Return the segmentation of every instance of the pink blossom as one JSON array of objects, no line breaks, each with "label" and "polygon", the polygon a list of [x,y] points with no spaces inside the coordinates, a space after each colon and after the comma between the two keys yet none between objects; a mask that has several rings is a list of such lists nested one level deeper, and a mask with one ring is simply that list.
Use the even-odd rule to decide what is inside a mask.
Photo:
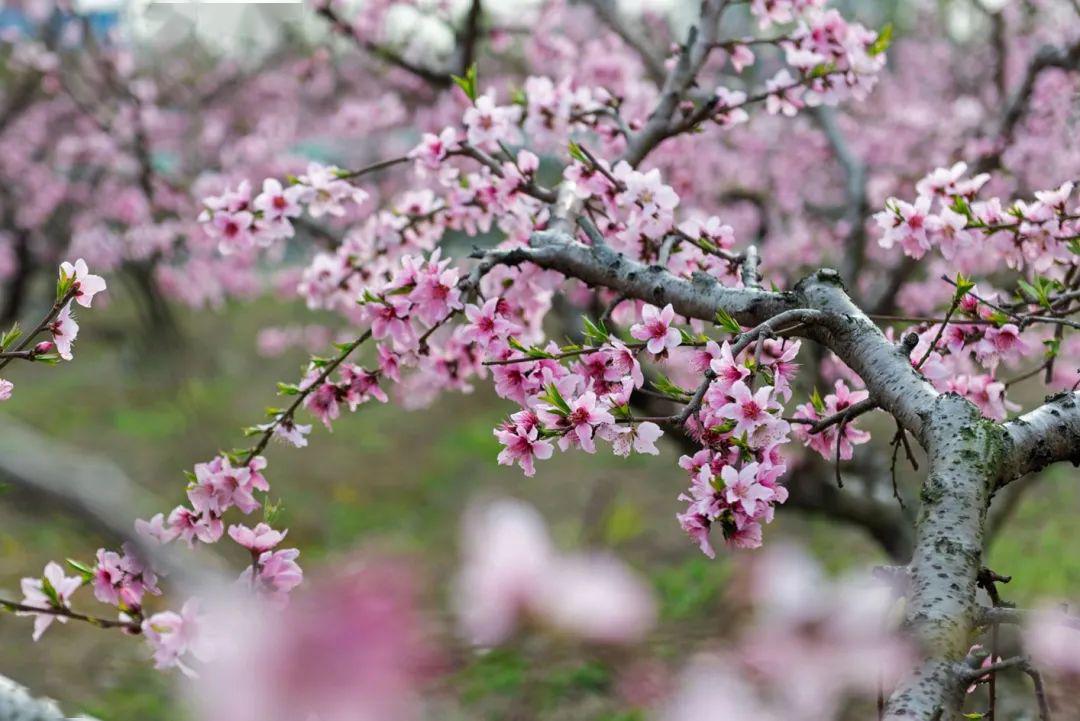
[{"label": "pink blossom", "polygon": [[121,599],[120,592],[124,582],[125,574],[121,562],[121,557],[115,552],[98,549],[97,554],[97,561],[91,581],[95,597],[103,603],[111,605],[118,605]]},{"label": "pink blossom", "polygon": [[773,491],[757,482],[757,476],[759,468],[758,463],[749,463],[738,470],[731,466],[724,466],[721,470],[721,478],[723,482],[726,500],[732,504],[738,503],[743,511],[752,518],[757,515],[759,503],[766,503],[773,498]]},{"label": "pink blossom", "polygon": [[101,276],[90,274],[85,259],[79,258],[74,265],[66,261],[61,264],[60,269],[62,277],[73,278],[75,291],[73,298],[76,302],[87,308],[91,307],[93,297],[98,293],[106,289],[106,282]]},{"label": "pink blossom", "polygon": [[237,543],[252,552],[259,555],[274,548],[286,537],[287,531],[278,532],[265,523],[259,523],[253,529],[240,524],[231,525],[228,529],[228,535]]},{"label": "pink blossom", "polygon": [[416,159],[418,166],[430,170],[438,170],[443,161],[447,157],[448,153],[456,148],[457,142],[457,131],[452,127],[446,127],[438,135],[431,133],[423,134],[420,144],[410,151],[409,157]]},{"label": "pink blossom", "polygon": [[736,382],[743,382],[750,374],[750,370],[742,363],[736,361],[732,354],[730,344],[726,341],[718,347],[718,354],[712,358],[708,366],[716,376],[714,383],[710,385],[710,393],[715,389],[721,393],[726,394]]},{"label": "pink blossom", "polygon": [[268,550],[261,553],[254,565],[257,570],[253,581],[253,566],[246,568],[239,578],[239,584],[252,588],[271,603],[281,608],[288,604],[288,593],[303,581],[303,571],[295,561],[300,552],[296,549],[284,549],[275,551]]},{"label": "pink blossom", "polygon": [[4,401],[9,400],[12,396],[14,385],[11,381],[1,378],[0,379],[0,401]]},{"label": "pink blossom", "polygon": [[495,429],[495,435],[505,447],[498,455],[498,464],[503,465],[511,465],[516,462],[522,469],[526,476],[533,476],[535,472],[534,459],[547,460],[553,453],[554,449],[551,443],[539,438],[539,430],[536,426],[526,429],[511,423]]},{"label": "pink blossom", "polygon": [[[308,445],[307,435],[310,434],[312,427],[310,424],[298,424],[290,419],[283,419],[274,426],[273,432],[275,437],[297,448],[302,448]],[[261,428],[266,431],[266,425]]]},{"label": "pink blossom", "polygon": [[655,605],[649,590],[626,566],[606,555],[560,554],[554,549],[542,518],[533,507],[514,500],[500,500],[472,507],[466,515],[463,530],[462,567],[455,585],[455,602],[465,635],[475,644],[490,645],[506,641],[525,616],[587,640],[602,643],[627,643],[640,639],[655,621]]},{"label": "pink blossom", "polygon": [[188,655],[201,662],[209,659],[210,649],[209,640],[202,631],[202,620],[198,600],[192,599],[184,604],[180,613],[169,611],[157,613],[144,620],[142,626],[143,633],[152,649],[156,669],[164,669],[177,667],[187,676],[198,676],[189,665]]},{"label": "pink blossom", "polygon": [[882,248],[891,248],[896,241],[900,243],[906,255],[920,259],[931,247],[928,231],[935,224],[930,221],[930,209],[931,199],[926,196],[919,196],[914,205],[892,198],[889,202],[893,209],[880,212],[874,217],[885,232],[879,242]]},{"label": "pink blossom", "polygon": [[223,524],[219,516],[211,514],[203,515],[183,506],[178,506],[170,512],[167,521],[169,529],[175,533],[177,537],[185,541],[190,548],[196,540],[205,543],[214,543],[220,538],[223,532]]},{"label": "pink blossom", "polygon": [[486,149],[498,148],[498,141],[514,142],[515,123],[520,115],[520,108],[516,106],[496,106],[493,95],[489,93],[478,97],[473,105],[465,111],[463,118],[469,144]]},{"label": "pink blossom", "polygon": [[674,310],[671,304],[666,305],[661,311],[654,306],[646,304],[642,309],[642,322],[633,325],[630,331],[631,335],[638,340],[645,341],[647,350],[654,355],[681,346],[682,338],[678,329],[671,326],[675,316]]},{"label": "pink blossom", "polygon": [[613,450],[616,455],[628,456],[632,450],[638,453],[653,455],[659,455],[659,450],[654,443],[664,434],[658,425],[652,422],[645,422],[636,424],[619,426],[613,440]]},{"label": "pink blossom", "polygon": [[364,203],[368,196],[366,192],[353,186],[346,180],[339,177],[340,169],[330,166],[323,166],[313,162],[308,166],[306,174],[300,176],[298,181],[309,189],[305,196],[308,212],[314,218],[319,218],[325,215],[340,217],[345,215],[344,202],[351,202],[358,205]]},{"label": "pink blossom", "polygon": [[[21,589],[24,597],[22,604],[38,608],[70,608],[70,598],[82,583],[81,577],[68,577],[64,575],[63,568],[55,562],[48,562],[45,567],[42,578],[22,578]],[[33,639],[36,642],[55,619],[64,624],[68,620],[65,616],[48,613],[34,614],[30,612],[18,612],[18,615],[35,615]]]},{"label": "pink blossom", "polygon": [[794,117],[805,104],[801,99],[803,88],[797,85],[794,80],[786,69],[782,69],[771,79],[767,81],[766,87],[769,94],[766,98],[766,112],[771,115],[782,114],[789,117]]},{"label": "pink blossom", "polygon": [[444,663],[430,642],[426,618],[422,615],[421,594],[406,562],[364,558],[311,585],[284,610],[258,600],[240,587],[214,605],[208,605],[205,619],[200,619],[200,636],[227,641],[214,644],[213,653],[200,668],[192,691],[203,721],[296,721],[316,718],[322,721],[405,721],[421,718],[423,686]]},{"label": "pink blossom", "polygon": [[614,424],[615,420],[611,414],[600,406],[598,398],[594,392],[589,391],[569,402],[570,412],[562,416],[553,408],[545,412],[542,417],[555,424],[558,429],[565,432],[558,442],[563,451],[571,445],[578,445],[588,453],[596,452],[593,437],[598,428]]},{"label": "pink blossom", "polygon": [[705,514],[691,511],[686,513],[675,515],[683,531],[690,535],[691,539],[697,542],[702,553],[709,558],[715,558],[715,551],[710,542],[709,534],[711,526],[711,522]]},{"label": "pink blossom", "polygon": [[717,410],[721,415],[737,422],[733,431],[734,435],[739,436],[744,433],[751,435],[761,426],[772,421],[772,417],[768,411],[772,403],[771,398],[773,388],[769,386],[764,386],[753,393],[744,381],[735,381],[728,393],[732,401]]},{"label": "pink blossom", "polygon": [[135,529],[138,534],[144,538],[155,541],[158,543],[167,543],[173,540],[177,536],[178,531],[166,525],[163,513],[158,513],[151,517],[149,521],[141,519],[135,520]]},{"label": "pink blossom", "polygon": [[471,304],[465,305],[465,314],[469,324],[465,326],[462,336],[464,340],[477,343],[484,349],[495,340],[503,340],[516,329],[515,325],[501,315],[499,311],[500,298],[491,298],[486,301],[482,307]]},{"label": "pink blossom", "polygon": [[69,301],[61,310],[53,321],[49,324],[48,328],[51,334],[58,354],[65,360],[69,361],[73,359],[71,347],[79,331],[79,325],[71,314],[71,302]]}]

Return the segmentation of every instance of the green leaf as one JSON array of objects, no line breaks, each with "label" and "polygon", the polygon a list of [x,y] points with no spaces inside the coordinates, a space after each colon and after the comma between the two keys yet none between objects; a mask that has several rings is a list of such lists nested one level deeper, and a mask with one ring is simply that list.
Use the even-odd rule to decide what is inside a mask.
[{"label": "green leaf", "polygon": [[1017,283],[1028,297],[1027,300],[1037,301],[1042,307],[1049,308],[1051,307],[1050,293],[1053,289],[1054,283],[1040,276],[1036,276],[1033,283],[1029,283],[1022,279],[1018,279]]},{"label": "green leaf", "polygon": [[18,322],[16,321],[11,328],[0,337],[0,350],[6,349],[17,340],[22,334],[22,332]]},{"label": "green leaf", "polygon": [[272,503],[268,496],[263,507],[264,522],[271,526],[274,525],[280,516],[283,510],[283,504],[280,497],[276,503]]},{"label": "green leaf", "polygon": [[956,290],[954,299],[957,303],[961,299],[977,285],[963,274],[958,273],[955,280]]},{"label": "green leaf", "polygon": [[46,576],[41,577],[43,591],[53,606],[58,607],[62,606],[58,593]]},{"label": "green leaf", "polygon": [[814,409],[820,414],[824,414],[826,409],[824,401],[817,388],[815,387],[810,397],[810,401]]},{"label": "green leaf", "polygon": [[742,328],[739,324],[731,315],[721,308],[717,310],[715,322],[724,330],[733,334],[738,334],[742,332]]},{"label": "green leaf", "polygon": [[279,395],[298,395],[300,392],[300,388],[295,384],[279,382],[277,384],[277,388]]},{"label": "green leaf", "polygon": [[950,207],[954,211],[963,215],[970,219],[972,215],[971,209],[967,201],[963,196],[958,195],[953,197],[953,201]]},{"label": "green leaf", "polygon": [[556,385],[552,383],[547,385],[547,392],[540,397],[549,403],[565,416],[571,413],[571,409],[568,403],[562,396]]},{"label": "green leaf", "polygon": [[730,432],[736,427],[736,421],[732,419],[728,419],[721,423],[710,428],[711,431],[717,434],[725,434]]},{"label": "green leaf", "polygon": [[570,140],[568,144],[568,151],[571,158],[584,164],[590,165],[591,163],[579,144],[572,140]]},{"label": "green leaf", "polygon": [[94,574],[94,569],[74,559],[68,558],[66,560],[68,565],[78,572],[85,582],[93,578]]},{"label": "green leaf", "polygon": [[879,55],[883,53],[890,47],[893,37],[893,33],[894,29],[892,23],[886,23],[877,34],[877,38],[867,49],[868,55],[873,56]]},{"label": "green leaf", "polygon": [[66,275],[62,269],[57,283],[56,298],[58,301],[68,294],[73,286],[75,281],[75,277]]},{"label": "green leaf", "polygon": [[609,333],[605,325],[602,320],[594,324],[587,316],[583,316],[583,321],[584,329],[583,333],[586,338],[598,344],[602,344],[608,341],[609,337]]},{"label": "green leaf", "polygon": [[471,101],[475,102],[477,95],[477,67],[475,63],[466,70],[464,77],[451,75],[452,82],[459,87]]},{"label": "green leaf", "polygon": [[656,378],[651,381],[654,388],[659,392],[669,396],[679,398],[692,395],[691,392],[678,386],[665,376],[658,373]]}]

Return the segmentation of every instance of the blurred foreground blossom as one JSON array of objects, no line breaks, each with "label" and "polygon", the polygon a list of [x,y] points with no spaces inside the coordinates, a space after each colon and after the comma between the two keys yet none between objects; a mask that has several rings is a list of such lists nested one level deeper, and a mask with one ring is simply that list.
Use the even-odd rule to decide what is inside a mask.
[{"label": "blurred foreground blossom", "polygon": [[1035,665],[1046,670],[1080,678],[1080,630],[1076,626],[1075,615],[1071,615],[1062,608],[1046,608],[1032,615],[1032,621],[1028,624],[1024,637],[1025,647],[1030,654]]},{"label": "blurred foreground blossom", "polygon": [[463,566],[458,578],[455,599],[464,633],[474,644],[493,645],[505,641],[526,617],[589,641],[605,643],[627,643],[639,640],[654,624],[656,609],[650,589],[626,565],[612,557],[599,554],[561,555],[552,545],[544,521],[533,507],[515,500],[503,499],[472,507],[466,515],[463,532]]},{"label": "blurred foreground blossom", "polygon": [[901,669],[910,661],[910,649],[890,623],[893,600],[888,588],[853,577],[836,581],[826,578],[812,559],[791,548],[779,547],[754,560],[744,587],[754,608],[753,617],[737,640],[722,651],[696,660],[684,673],[682,685],[660,716],[665,721],[689,721],[707,718],[767,720],[793,718],[824,721],[836,717],[843,700],[851,696],[871,697],[883,687],[886,695],[893,682],[890,670]]},{"label": "blurred foreground blossom", "polygon": [[418,684],[434,670],[436,655],[424,639],[414,580],[403,568],[389,561],[381,561],[308,586],[283,610],[246,596],[231,596],[207,615],[208,635],[216,641],[212,659],[200,669],[192,691],[203,721],[401,721],[419,717]]}]

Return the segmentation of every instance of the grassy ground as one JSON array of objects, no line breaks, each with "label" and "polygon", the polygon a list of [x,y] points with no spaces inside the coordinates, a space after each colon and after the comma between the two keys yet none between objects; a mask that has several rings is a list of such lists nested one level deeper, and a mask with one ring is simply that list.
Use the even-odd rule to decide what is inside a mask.
[{"label": "grassy ground", "polygon": [[[673,519],[683,481],[672,450],[658,458],[569,455],[541,465],[533,479],[494,463],[498,448],[490,429],[509,407],[482,388],[475,395],[446,397],[428,410],[408,412],[392,406],[369,406],[339,421],[332,435],[317,428],[307,451],[272,447],[268,477],[285,504],[284,519],[310,570],[330,556],[368,549],[406,554],[435,589],[444,589],[455,567],[457,523],[465,503],[481,494],[509,494],[534,502],[550,521],[558,541],[566,547],[596,545],[613,548],[652,580],[662,602],[662,623],[649,644],[649,655],[661,665],[686,657],[704,628],[722,636],[721,607],[728,564],[702,558],[680,533]],[[262,407],[275,403],[274,381],[295,379],[303,353],[267,360],[253,354],[255,332],[264,324],[311,320],[302,308],[266,306],[229,307],[216,314],[181,315],[187,342],[178,350],[161,354],[124,329],[133,322],[120,304],[106,312],[86,313],[75,362],[55,368],[21,367],[11,373],[17,392],[2,410],[66,444],[114,459],[135,480],[161,498],[161,511],[181,501],[185,468],[243,440],[238,429],[259,420]],[[149,670],[142,643],[84,626],[53,627],[38,644],[31,643],[29,620],[0,615],[0,672],[104,719],[149,721],[182,717],[170,695],[171,676]],[[533,643],[477,658],[456,672],[450,683],[471,718],[531,717],[628,721],[636,716],[616,690],[620,685],[613,660],[551,643]],[[1080,500],[1071,468],[1034,489],[991,556],[993,568],[1016,577],[1009,591],[1019,601],[1042,595],[1080,596],[1080,564],[1071,525]],[[37,573],[47,560],[72,556],[87,560],[105,540],[90,536],[78,521],[10,491],[0,496],[0,593],[15,597],[19,576]],[[877,549],[859,534],[822,521],[784,515],[767,531],[767,542],[787,535],[807,543],[832,570],[881,559]],[[434,590],[431,602],[439,606],[441,590]]]}]

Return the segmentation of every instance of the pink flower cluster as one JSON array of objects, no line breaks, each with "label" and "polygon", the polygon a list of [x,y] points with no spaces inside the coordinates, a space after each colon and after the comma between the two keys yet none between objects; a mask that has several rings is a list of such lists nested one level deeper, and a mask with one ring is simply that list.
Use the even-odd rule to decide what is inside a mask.
[{"label": "pink flower cluster", "polygon": [[[263,505],[255,497],[255,492],[268,493],[270,487],[262,472],[267,464],[263,456],[254,456],[244,464],[224,454],[204,463],[196,464],[187,491],[190,506],[178,506],[166,517],[160,512],[148,520],[136,520],[135,529],[147,539],[164,544],[180,538],[191,548],[197,543],[215,544],[224,534],[224,514],[234,507],[247,516]],[[303,573],[296,561],[300,551],[293,549],[276,549],[288,534],[260,521],[252,528],[239,523],[228,526],[228,536],[239,546],[247,550],[252,559],[237,581],[238,586],[248,589],[277,607],[286,605],[289,592],[302,582]],[[186,654],[205,661],[206,640],[199,635],[199,602],[193,598],[186,603],[180,613],[169,611],[156,613],[142,621],[142,629],[154,652],[157,668],[176,666],[186,673],[192,673]],[[157,592],[153,575],[145,564],[133,568],[141,575],[134,575],[129,556],[114,559],[115,555],[100,550],[94,574],[95,594],[100,601],[116,605],[118,599],[122,610],[132,606],[124,599],[133,592],[131,579],[138,579],[146,590]]]},{"label": "pink flower cluster", "polygon": [[319,218],[325,215],[340,217],[346,213],[346,203],[362,204],[368,197],[366,192],[352,185],[338,168],[311,163],[305,173],[285,188],[278,180],[271,178],[265,180],[261,192],[253,198],[250,184],[243,180],[236,189],[203,199],[204,209],[198,217],[209,236],[218,242],[219,252],[226,255],[269,246],[278,240],[291,237],[294,233],[292,219],[301,215],[305,208],[312,218]]},{"label": "pink flower cluster", "polygon": [[[794,435],[827,460],[835,459],[839,443],[839,458],[843,460],[852,460],[855,445],[866,444],[870,439],[870,433],[857,428],[854,421],[836,423],[817,433],[811,433],[809,425],[795,424]],[[870,394],[864,390],[852,391],[841,378],[835,381],[834,392],[821,398],[815,394],[811,401],[797,407],[794,418],[817,422],[844,412],[854,404],[867,399]]]},{"label": "pink flower cluster", "polygon": [[466,514],[463,529],[462,567],[457,578],[455,601],[462,628],[469,641],[486,647],[507,641],[524,619],[530,619],[589,641],[603,643],[627,643],[640,640],[655,622],[656,606],[649,587],[626,566],[608,555],[561,554],[554,548],[542,518],[533,507],[513,500],[500,500],[471,508]]},{"label": "pink flower cluster", "polygon": [[55,318],[48,325],[48,330],[52,336],[52,348],[40,343],[35,350],[48,353],[53,347],[63,360],[73,360],[72,345],[79,331],[79,326],[72,314],[72,301],[90,309],[94,297],[100,292],[106,290],[106,283],[102,277],[89,273],[86,261],[80,258],[73,264],[65,262],[60,265],[60,283],[70,282],[73,293],[72,300],[67,302]]},{"label": "pink flower cluster", "polygon": [[[678,498],[688,503],[686,511],[677,515],[680,525],[709,558],[715,555],[710,539],[710,529],[718,523],[725,540],[736,548],[756,548],[762,544],[761,524],[771,522],[775,504],[786,501],[787,491],[777,480],[787,469],[778,449],[788,440],[789,424],[781,417],[784,399],[790,396],[789,380],[797,367],[791,362],[798,350],[798,343],[770,340],[771,351],[760,355],[761,366],[755,369],[744,351],[735,359],[728,343],[718,344],[711,342],[696,354],[695,363],[700,367],[708,367],[715,377],[709,384],[700,409],[693,419],[692,428],[704,448],[692,456],[682,456],[680,466],[690,473],[691,487]],[[750,386],[758,376],[771,379],[774,385],[763,385],[755,390]]]},{"label": "pink flower cluster", "polygon": [[986,200],[975,200],[977,194],[990,178],[987,174],[966,178],[967,165],[961,162],[949,168],[939,168],[922,179],[916,186],[918,195],[913,204],[894,198],[887,199],[886,209],[874,217],[884,232],[878,243],[887,249],[899,244],[906,256],[920,258],[936,246],[946,259],[990,251],[1013,269],[1027,268],[1037,273],[1045,272],[1056,264],[1073,262],[1068,242],[1080,233],[1080,215],[1068,206],[1074,183],[1067,182],[1055,190],[1035,192],[1035,202],[1019,200],[1007,204],[997,197]]}]

